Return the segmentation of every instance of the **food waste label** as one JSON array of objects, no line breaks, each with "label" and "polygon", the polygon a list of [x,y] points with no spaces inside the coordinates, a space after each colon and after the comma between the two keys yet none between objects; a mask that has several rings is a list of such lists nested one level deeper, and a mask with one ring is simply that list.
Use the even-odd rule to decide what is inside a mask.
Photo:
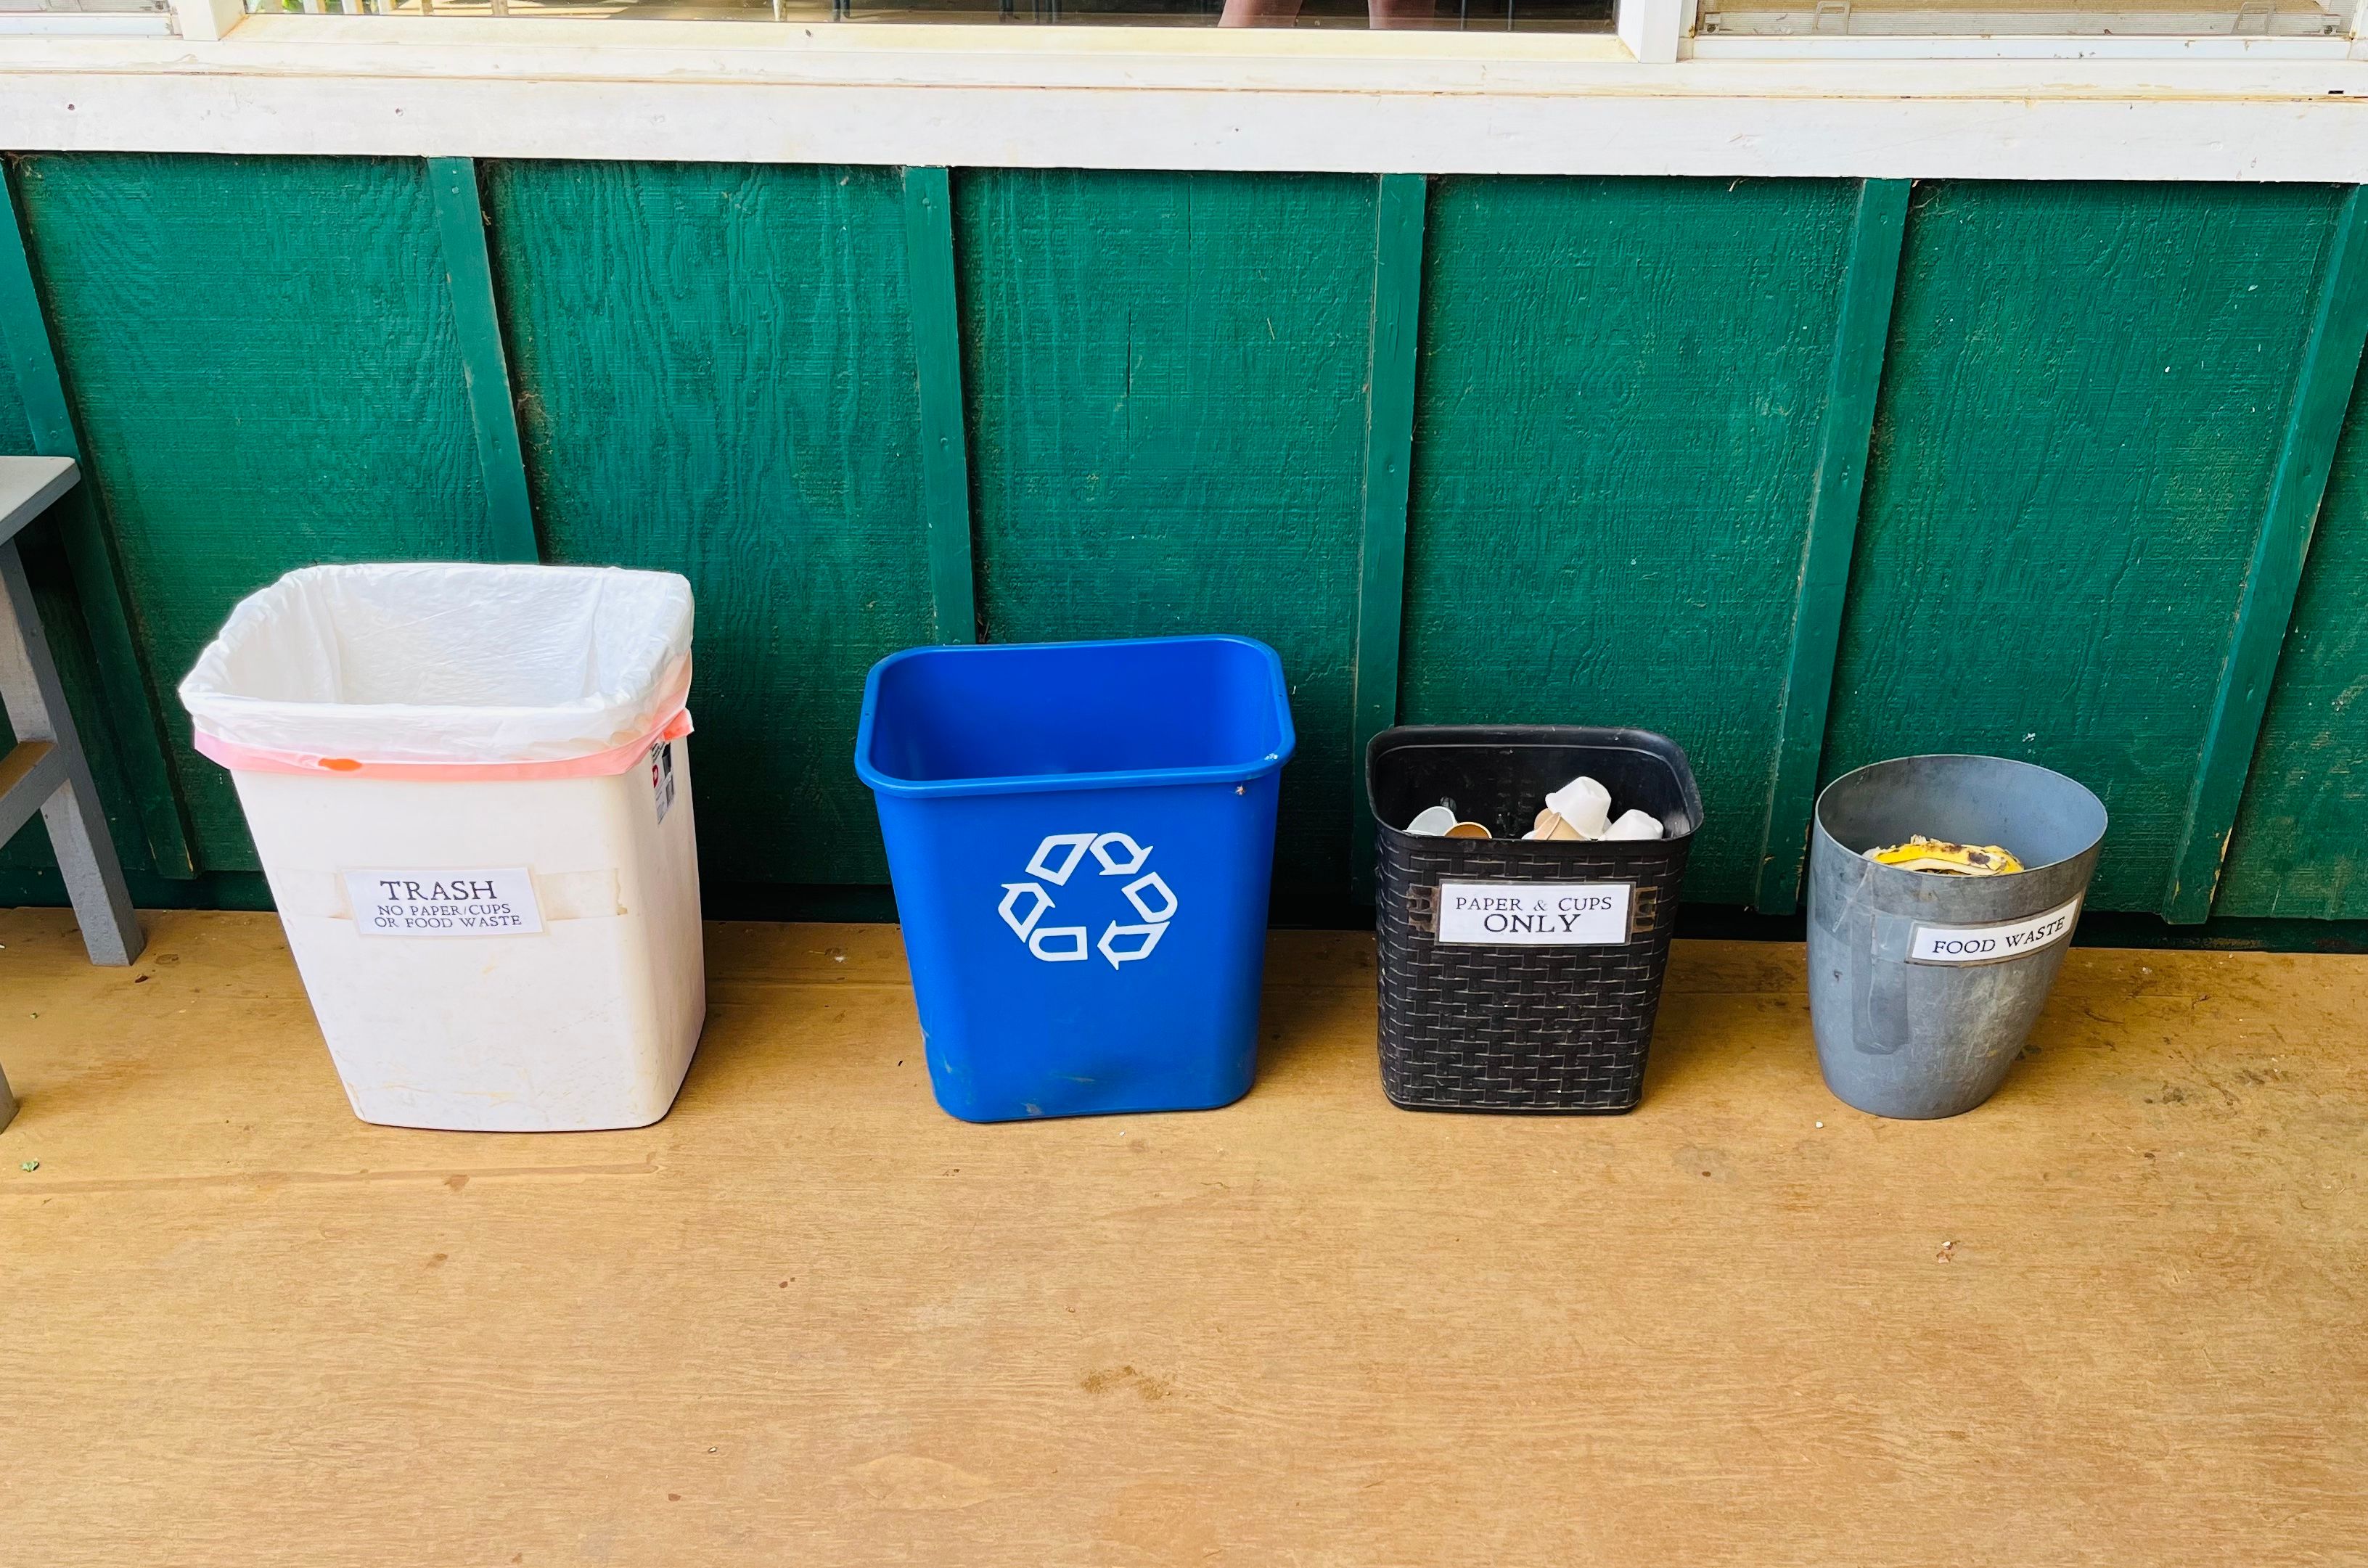
[{"label": "food waste label", "polygon": [[357,929],[364,937],[481,937],[533,934],[543,929],[530,871],[523,867],[484,869],[427,870],[352,870],[343,874]]},{"label": "food waste label", "polygon": [[2082,900],[2077,898],[2043,914],[2013,922],[1974,926],[1947,926],[1915,924],[1907,959],[1912,962],[1955,965],[1994,962],[2024,956],[2047,948],[2069,936],[2075,926]]},{"label": "food waste label", "polygon": [[1438,939],[1440,943],[1500,946],[1584,946],[1625,944],[1630,938],[1634,883],[1478,883],[1441,881],[1439,895]]}]

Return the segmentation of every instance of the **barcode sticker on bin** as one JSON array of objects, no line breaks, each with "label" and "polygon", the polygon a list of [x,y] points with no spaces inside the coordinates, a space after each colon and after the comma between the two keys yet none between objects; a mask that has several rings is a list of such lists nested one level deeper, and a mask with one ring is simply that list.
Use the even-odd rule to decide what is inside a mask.
[{"label": "barcode sticker on bin", "polygon": [[543,926],[530,870],[521,868],[477,869],[347,871],[344,875],[357,931],[361,936],[450,937],[523,935],[541,932]]},{"label": "barcode sticker on bin", "polygon": [[671,742],[662,742],[652,744],[648,758],[657,821],[663,824],[674,801],[676,790],[674,761]]},{"label": "barcode sticker on bin", "polygon": [[1441,881],[1439,892],[1438,941],[1471,945],[1567,946],[1619,945],[1630,941],[1633,882],[1590,883],[1499,882],[1481,883]]}]

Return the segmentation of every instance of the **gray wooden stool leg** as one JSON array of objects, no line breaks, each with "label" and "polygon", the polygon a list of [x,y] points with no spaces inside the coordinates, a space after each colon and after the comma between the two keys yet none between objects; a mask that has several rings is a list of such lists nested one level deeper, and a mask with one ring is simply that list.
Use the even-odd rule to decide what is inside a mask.
[{"label": "gray wooden stool leg", "polygon": [[[19,744],[0,761],[0,843],[13,835],[38,808],[42,812],[91,962],[128,966],[145,945],[37,609],[16,541],[0,542],[0,696]],[[0,1102],[14,1107],[0,1086]]]}]

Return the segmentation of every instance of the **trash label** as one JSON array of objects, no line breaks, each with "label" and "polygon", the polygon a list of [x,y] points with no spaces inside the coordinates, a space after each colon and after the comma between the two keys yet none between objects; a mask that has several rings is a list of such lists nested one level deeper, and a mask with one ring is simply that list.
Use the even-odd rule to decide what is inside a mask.
[{"label": "trash label", "polygon": [[2038,915],[2012,922],[1975,926],[1914,926],[1907,958],[1912,962],[1958,965],[1993,962],[2021,957],[2044,949],[2070,935],[2082,902],[2078,898]]},{"label": "trash label", "polygon": [[653,744],[649,756],[650,774],[655,804],[657,821],[662,824],[675,800],[675,774],[671,741]]},{"label": "trash label", "polygon": [[540,933],[543,928],[530,871],[523,868],[459,870],[364,870],[345,872],[345,882],[358,933],[370,937],[484,937]]},{"label": "trash label", "polygon": [[1630,941],[1634,883],[1479,883],[1441,881],[1439,892],[1438,940],[1443,943],[1475,945],[1563,946],[1617,945]]}]

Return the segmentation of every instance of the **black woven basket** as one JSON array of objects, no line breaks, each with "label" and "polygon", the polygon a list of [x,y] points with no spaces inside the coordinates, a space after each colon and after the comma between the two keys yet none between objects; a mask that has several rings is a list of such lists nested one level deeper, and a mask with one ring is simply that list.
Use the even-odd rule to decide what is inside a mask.
[{"label": "black woven basket", "polygon": [[[1377,820],[1381,1067],[1388,1098],[1404,1108],[1580,1113],[1623,1113],[1637,1105],[1691,836],[1702,819],[1699,793],[1684,752],[1667,738],[1641,731],[1557,726],[1395,727],[1374,737],[1366,756],[1369,801]],[[1545,795],[1582,773],[1597,778],[1611,792],[1613,815],[1633,806],[1662,819],[1668,836],[1658,841],[1523,841]],[[1417,836],[1402,830],[1419,810],[1443,801],[1497,835],[1489,840]],[[1441,940],[1443,883],[1455,885],[1447,939]]]}]

